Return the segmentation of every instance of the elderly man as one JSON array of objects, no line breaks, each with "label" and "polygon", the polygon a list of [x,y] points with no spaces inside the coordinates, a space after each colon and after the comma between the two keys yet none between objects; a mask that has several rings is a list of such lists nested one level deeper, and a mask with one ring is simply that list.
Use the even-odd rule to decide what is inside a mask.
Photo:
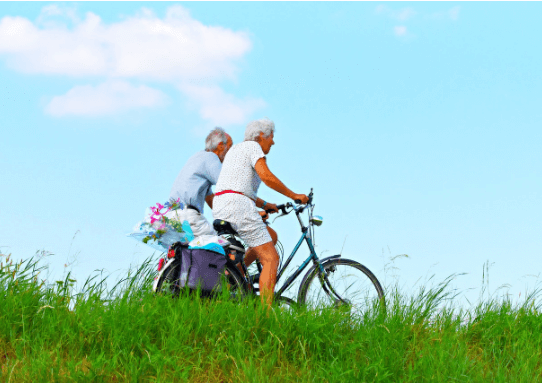
[{"label": "elderly man", "polygon": [[278,212],[276,205],[265,201],[257,197],[257,193],[259,186],[262,181],[269,187],[289,198],[307,203],[309,198],[303,194],[296,194],[286,187],[268,168],[265,157],[274,143],[274,136],[275,126],[272,120],[265,118],[248,123],[245,133],[245,141],[232,147],[225,158],[215,191],[215,198],[213,202],[213,215],[215,219],[219,219],[229,222],[243,240],[249,247],[245,256],[245,263],[250,264],[258,257],[263,267],[259,282],[262,302],[272,303],[279,259],[272,237],[276,238],[275,233],[265,225],[257,208]]},{"label": "elderly man", "polygon": [[222,128],[217,127],[208,134],[205,143],[205,150],[198,152],[191,157],[189,159],[176,178],[170,193],[170,198],[175,199],[180,199],[184,206],[183,211],[171,212],[178,215],[175,218],[182,221],[187,220],[195,236],[210,234],[217,234],[203,215],[204,205],[204,200],[212,209],[213,203],[213,194],[211,188],[217,182],[225,156],[232,145],[232,139]]}]

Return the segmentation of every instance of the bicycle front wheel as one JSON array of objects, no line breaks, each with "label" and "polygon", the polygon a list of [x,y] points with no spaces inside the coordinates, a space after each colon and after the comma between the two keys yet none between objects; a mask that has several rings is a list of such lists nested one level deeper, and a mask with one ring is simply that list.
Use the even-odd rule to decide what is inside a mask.
[{"label": "bicycle front wheel", "polygon": [[331,306],[340,307],[359,317],[369,310],[385,307],[383,290],[379,282],[372,272],[364,266],[356,261],[345,259],[333,259],[323,263],[325,274],[320,272],[318,267],[311,270],[303,280],[298,293],[298,303],[312,309],[327,307]]}]

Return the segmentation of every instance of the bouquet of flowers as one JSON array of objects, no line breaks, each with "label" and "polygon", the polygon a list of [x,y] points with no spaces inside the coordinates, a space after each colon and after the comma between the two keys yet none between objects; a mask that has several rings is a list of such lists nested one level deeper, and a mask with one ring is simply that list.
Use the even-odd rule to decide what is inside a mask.
[{"label": "bouquet of flowers", "polygon": [[178,241],[184,244],[187,244],[194,239],[193,233],[187,221],[182,222],[175,219],[175,214],[169,213],[179,209],[184,209],[180,199],[174,200],[173,199],[163,204],[159,203],[154,206],[150,207],[150,213],[146,216],[145,220],[137,224],[132,233],[127,235],[160,251],[167,251],[170,245]]}]

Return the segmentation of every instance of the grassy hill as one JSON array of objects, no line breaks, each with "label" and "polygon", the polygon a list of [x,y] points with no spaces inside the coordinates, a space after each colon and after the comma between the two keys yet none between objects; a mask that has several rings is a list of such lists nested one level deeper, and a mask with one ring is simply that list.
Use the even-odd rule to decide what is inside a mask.
[{"label": "grassy hill", "polygon": [[37,264],[33,259],[14,265],[4,255],[0,273],[0,382],[371,382],[542,382],[542,317],[533,296],[518,307],[505,300],[484,302],[469,311],[455,308],[445,282],[434,288],[421,289],[415,297],[402,296],[398,290],[390,288],[387,294],[387,312],[375,310],[355,320],[331,308],[317,311],[275,309],[268,313],[255,300],[237,304],[226,299],[211,301],[189,298],[172,299],[153,295],[150,291],[151,272],[148,263],[111,289],[105,287],[106,279],[91,278],[77,291],[69,277],[51,287],[39,281]]}]

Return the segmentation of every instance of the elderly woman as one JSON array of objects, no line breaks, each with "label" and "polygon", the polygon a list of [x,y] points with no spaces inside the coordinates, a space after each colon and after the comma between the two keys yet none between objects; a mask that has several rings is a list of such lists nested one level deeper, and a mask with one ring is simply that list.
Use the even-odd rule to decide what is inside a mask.
[{"label": "elderly woman", "polygon": [[216,185],[213,206],[213,215],[215,219],[219,219],[229,222],[249,247],[246,253],[245,262],[250,265],[257,257],[263,266],[259,282],[262,301],[270,305],[272,301],[279,261],[279,257],[274,246],[276,235],[273,230],[266,226],[257,208],[278,212],[276,205],[265,201],[257,197],[257,193],[259,186],[262,181],[269,187],[289,198],[307,203],[309,198],[303,194],[296,194],[286,187],[268,168],[265,157],[274,143],[274,136],[275,126],[272,120],[265,118],[248,123],[245,133],[245,141],[235,145],[229,150],[224,160],[221,172]]}]

